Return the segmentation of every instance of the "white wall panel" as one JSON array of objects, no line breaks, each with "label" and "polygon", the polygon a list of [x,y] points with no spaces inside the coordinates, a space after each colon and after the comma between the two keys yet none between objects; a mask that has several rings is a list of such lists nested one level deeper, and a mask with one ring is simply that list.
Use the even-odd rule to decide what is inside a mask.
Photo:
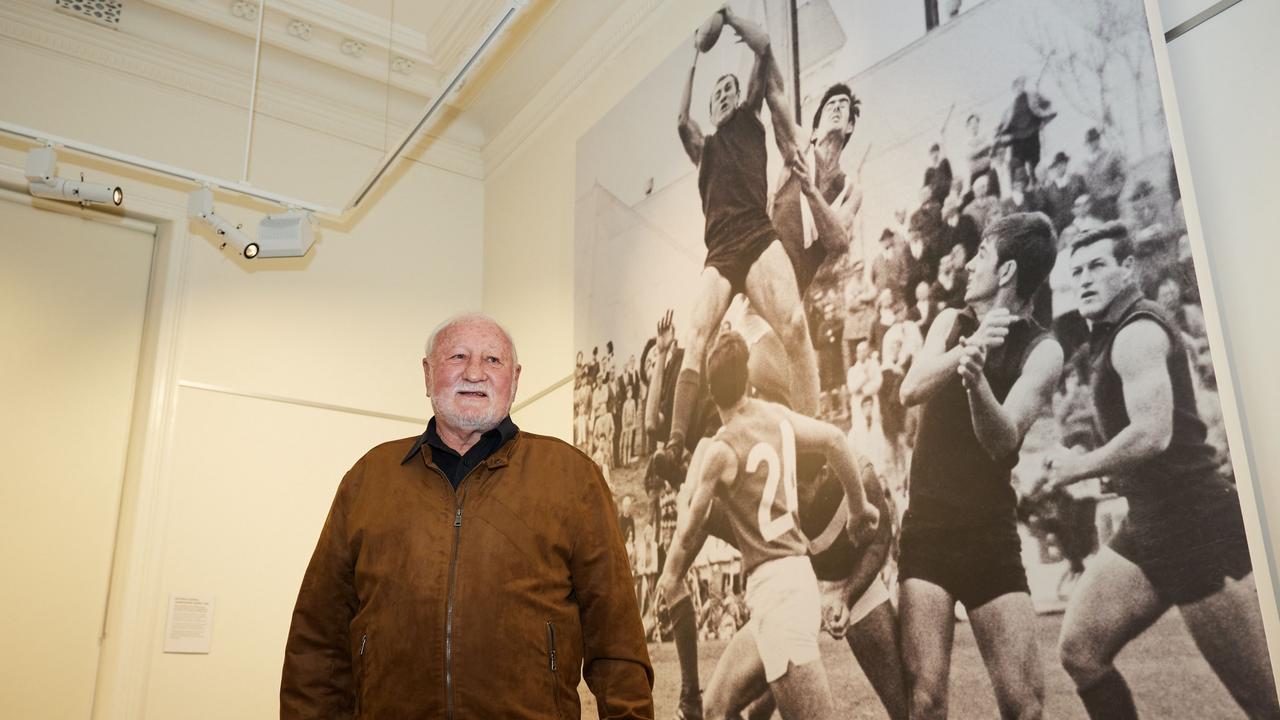
[{"label": "white wall panel", "polygon": [[7,718],[87,718],[91,710],[130,427],[154,237],[150,234],[0,199],[0,454],[5,460],[0,476],[0,551],[7,560],[0,589],[0,633],[6,651],[0,655],[0,710]]},{"label": "white wall panel", "polygon": [[1274,323],[1280,295],[1276,272],[1280,265],[1280,240],[1276,217],[1280,144],[1275,141],[1275,128],[1280,126],[1280,98],[1274,76],[1280,65],[1280,52],[1271,36],[1280,24],[1280,4],[1271,0],[1244,0],[1169,44],[1170,61],[1212,275],[1245,426],[1246,443],[1263,511],[1267,513],[1271,545],[1280,535],[1280,448],[1274,440],[1280,436],[1280,376],[1277,372],[1280,344]]}]

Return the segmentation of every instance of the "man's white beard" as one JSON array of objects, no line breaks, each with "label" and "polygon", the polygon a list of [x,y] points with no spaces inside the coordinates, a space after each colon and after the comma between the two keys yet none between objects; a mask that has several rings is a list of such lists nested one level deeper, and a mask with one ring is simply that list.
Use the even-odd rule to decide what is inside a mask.
[{"label": "man's white beard", "polygon": [[514,387],[511,398],[505,403],[499,402],[496,398],[488,397],[492,402],[485,408],[468,412],[458,409],[453,401],[453,394],[458,391],[455,387],[445,399],[439,399],[433,396],[431,400],[434,412],[448,427],[472,431],[486,432],[497,427],[508,414],[514,395]]}]

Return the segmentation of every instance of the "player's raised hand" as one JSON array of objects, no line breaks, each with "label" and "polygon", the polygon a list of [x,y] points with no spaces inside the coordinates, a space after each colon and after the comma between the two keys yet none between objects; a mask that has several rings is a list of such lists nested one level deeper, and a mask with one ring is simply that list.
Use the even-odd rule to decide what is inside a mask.
[{"label": "player's raised hand", "polygon": [[657,349],[660,354],[665,354],[674,343],[675,337],[674,333],[673,314],[673,309],[668,309],[660,319],[657,326],[656,343]]},{"label": "player's raised hand", "polygon": [[1059,445],[1048,450],[1042,459],[1043,477],[1033,489],[1032,494],[1051,492],[1082,478],[1076,467],[1078,458],[1086,452],[1083,447],[1067,448]]},{"label": "player's raised hand", "polygon": [[973,387],[973,383],[977,382],[982,375],[987,355],[987,350],[985,346],[970,342],[963,345],[957,368],[957,372],[963,384],[967,388]]},{"label": "player's raised hand", "polygon": [[1006,308],[993,308],[982,319],[976,331],[966,340],[969,345],[977,344],[988,350],[999,347],[1004,343],[1009,331],[1010,326],[1016,318]]},{"label": "player's raised hand", "polygon": [[791,159],[791,167],[799,182],[801,190],[806,196],[811,198],[819,196],[819,191],[817,187],[808,163],[807,157],[803,151],[797,149]]}]

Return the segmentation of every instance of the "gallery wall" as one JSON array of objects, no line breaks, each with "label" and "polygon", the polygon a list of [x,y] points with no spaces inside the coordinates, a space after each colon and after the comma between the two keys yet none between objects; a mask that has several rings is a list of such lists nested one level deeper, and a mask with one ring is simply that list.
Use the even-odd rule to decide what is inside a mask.
[{"label": "gallery wall", "polygon": [[[426,335],[442,315],[481,305],[483,196],[478,147],[436,158],[428,144],[417,160],[402,163],[355,221],[346,226],[321,225],[318,242],[306,258],[249,263],[218,247],[209,230],[186,219],[186,194],[194,186],[60,152],[59,172],[123,185],[127,211],[161,226],[157,258],[152,274],[142,364],[98,687],[95,718],[211,718],[275,716],[285,636],[300,580],[341,475],[372,444],[421,432],[420,419],[430,415],[419,364]],[[0,42],[0,88],[7,120],[149,157],[174,153],[184,167],[237,177],[245,124],[244,106],[200,92],[207,86],[193,80],[188,90],[137,75],[108,57],[94,64],[40,43]],[[260,120],[255,164],[271,168],[273,186],[325,193],[336,188],[313,183],[345,168],[345,197],[382,155],[376,148],[269,118]],[[162,653],[166,603],[172,594],[205,594],[215,598],[211,653],[184,655]],[[27,143],[0,139],[0,184],[25,191],[22,172]],[[218,212],[251,228],[270,207],[219,194]],[[70,359],[91,373],[94,357]],[[4,15],[6,34],[23,19]],[[59,528],[74,539],[77,527]]]},{"label": "gallery wall", "polygon": [[[67,176],[82,170],[126,184],[131,210],[161,224],[161,250],[153,278],[143,371],[147,384],[136,408],[118,559],[96,707],[103,718],[273,717],[284,636],[299,580],[341,473],[372,443],[420,431],[415,419],[429,414],[418,364],[422,338],[438,318],[461,307],[480,307],[509,323],[522,352],[523,380],[515,420],[528,430],[571,436],[571,391],[561,383],[572,371],[574,154],[578,139],[720,4],[716,1],[630,0],[485,151],[483,173],[478,152],[462,149],[404,164],[367,212],[348,227],[325,227],[310,257],[258,267],[236,260],[185,219],[186,185],[65,155],[60,166]],[[1272,368],[1280,346],[1266,328],[1280,294],[1271,276],[1279,258],[1269,217],[1280,146],[1263,140],[1280,121],[1280,95],[1260,91],[1257,68],[1280,66],[1280,51],[1265,41],[1264,30],[1280,22],[1280,6],[1266,0],[1247,0],[1171,44],[1170,55],[1226,341],[1226,358],[1235,373],[1248,446],[1274,536],[1280,531],[1280,464],[1280,418],[1271,407],[1280,390]],[[54,58],[46,47],[0,44],[0,86],[10,119],[74,136],[91,131],[144,155],[147,148],[180,148],[188,162],[218,166],[239,153],[243,108],[85,61]],[[273,167],[273,183],[304,182],[319,164],[368,168],[377,153],[364,146],[268,120],[259,129],[270,142],[256,164]],[[218,598],[211,655],[163,655],[164,604],[175,593],[208,593]],[[19,186],[25,144],[0,141],[0,184]],[[65,99],[83,93],[116,109],[107,116],[76,116]],[[253,224],[266,208],[224,197],[219,206],[231,218]],[[1162,0],[1161,7],[1172,18],[1187,18],[1210,0]],[[189,115],[190,107],[204,109],[196,126],[164,121]]]}]

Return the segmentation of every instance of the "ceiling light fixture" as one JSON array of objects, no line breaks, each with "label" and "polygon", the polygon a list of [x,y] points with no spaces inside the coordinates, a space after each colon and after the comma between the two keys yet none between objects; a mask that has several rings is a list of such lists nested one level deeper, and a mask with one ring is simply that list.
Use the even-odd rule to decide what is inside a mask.
[{"label": "ceiling light fixture", "polygon": [[122,205],[124,194],[120,187],[116,186],[85,182],[82,173],[80,181],[61,178],[56,175],[56,150],[50,143],[42,147],[30,150],[27,155],[25,167],[25,176],[28,182],[28,190],[34,196],[44,198],[76,202],[84,206],[92,203]]}]

